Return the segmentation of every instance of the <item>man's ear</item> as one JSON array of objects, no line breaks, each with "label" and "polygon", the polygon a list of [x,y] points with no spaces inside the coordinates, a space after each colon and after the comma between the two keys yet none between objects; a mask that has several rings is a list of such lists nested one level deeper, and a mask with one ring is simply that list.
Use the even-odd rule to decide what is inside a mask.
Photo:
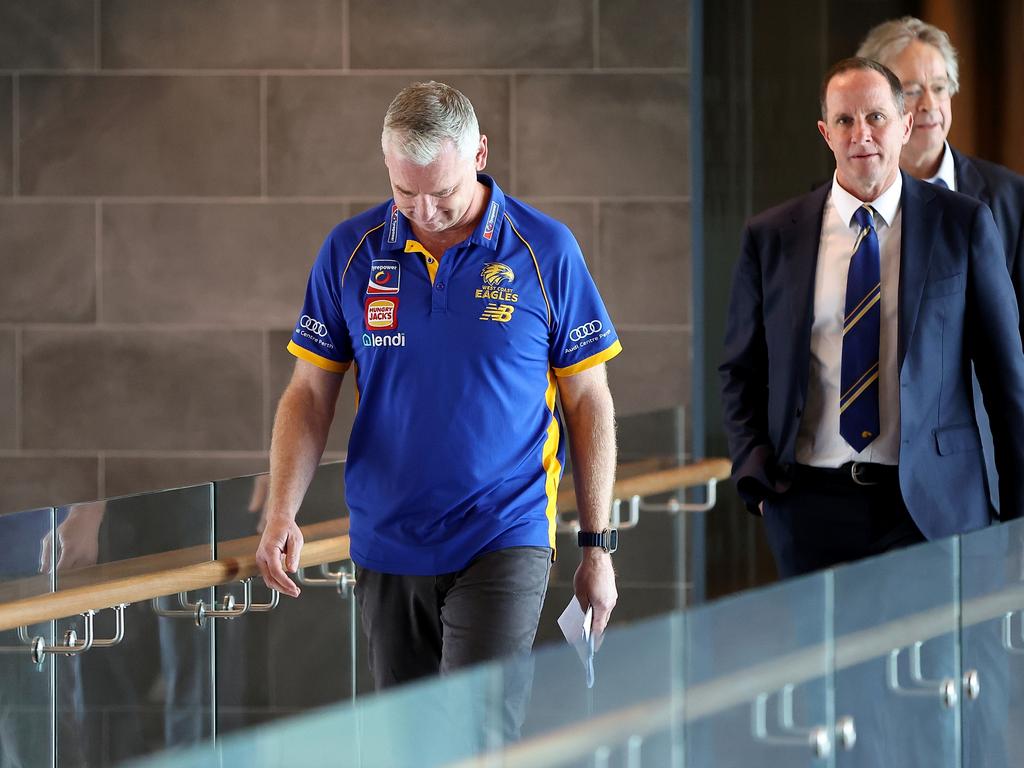
[{"label": "man's ear", "polygon": [[478,171],[483,171],[486,166],[488,155],[488,148],[486,135],[481,134],[480,141],[475,157],[475,169]]},{"label": "man's ear", "polygon": [[827,126],[825,122],[820,119],[817,123],[818,130],[821,135],[831,150],[832,148],[828,130]]}]

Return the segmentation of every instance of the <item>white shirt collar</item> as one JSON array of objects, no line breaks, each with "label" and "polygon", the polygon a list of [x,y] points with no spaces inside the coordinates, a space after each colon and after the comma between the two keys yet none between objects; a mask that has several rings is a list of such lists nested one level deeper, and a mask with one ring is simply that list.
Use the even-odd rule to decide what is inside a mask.
[{"label": "white shirt collar", "polygon": [[929,183],[935,183],[936,180],[941,179],[950,190],[956,191],[955,176],[955,168],[953,156],[947,140],[944,144],[943,156],[936,174],[932,177],[925,180]]},{"label": "white shirt collar", "polygon": [[842,188],[838,181],[836,172],[834,173],[831,194],[832,203],[843,222],[850,226],[856,211],[863,205],[868,204],[887,226],[891,226],[899,209],[902,190],[902,172],[897,172],[894,182],[877,198],[869,203],[860,200]]}]

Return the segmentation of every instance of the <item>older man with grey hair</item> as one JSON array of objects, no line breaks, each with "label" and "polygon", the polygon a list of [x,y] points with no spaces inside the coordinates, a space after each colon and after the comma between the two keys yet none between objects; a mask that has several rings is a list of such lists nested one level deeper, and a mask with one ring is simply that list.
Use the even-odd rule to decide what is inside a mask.
[{"label": "older man with grey hair", "polygon": [[[879,24],[870,31],[858,50],[857,55],[878,61],[891,69],[901,81],[908,111],[912,112],[914,122],[910,140],[901,153],[900,164],[902,169],[916,178],[942,185],[986,203],[992,211],[999,231],[1018,302],[1024,301],[1024,177],[994,163],[965,155],[949,145],[947,138],[952,123],[952,97],[960,90],[958,56],[946,32],[917,18],[909,16]],[[1024,319],[1020,327],[1024,334]]]},{"label": "older man with grey hair", "polygon": [[[883,23],[871,29],[857,53],[887,65],[901,81],[908,110],[912,112],[914,122],[911,137],[901,152],[900,165],[910,175],[953,190],[986,203],[992,211],[999,233],[1018,304],[1024,300],[1024,177],[994,163],[965,155],[952,147],[947,140],[952,120],[952,98],[960,89],[958,56],[947,34],[935,26],[910,16]],[[1012,711],[1009,687],[1010,674],[998,634],[989,624],[964,629],[964,666],[983,668],[986,680],[986,694],[965,709],[963,765],[1003,766],[1020,763],[1009,758],[1006,724],[1008,712]],[[1001,580],[986,560],[993,556],[1004,558],[1004,553],[990,553],[976,542],[968,551],[960,568],[971,575],[968,589],[978,595],[996,587]],[[977,381],[974,385],[975,410],[984,451],[992,506],[999,510],[999,479],[995,467],[995,454],[989,420]],[[1001,509],[1001,517],[1015,516],[1013,510]],[[996,409],[997,418],[1006,418]],[[1024,319],[1019,326],[1024,335]]]},{"label": "older man with grey hair", "polygon": [[[575,239],[565,226],[506,194],[484,173],[489,149],[469,99],[446,84],[416,83],[398,94],[385,115],[381,142],[393,198],[336,226],[328,236],[312,268],[304,304],[288,348],[297,358],[293,377],[280,402],[274,426],[267,522],[256,559],[267,585],[295,597],[300,591],[285,572],[297,569],[303,537],[294,517],[324,448],[342,378],[350,366],[355,372],[359,405],[350,436],[346,473],[352,559],[358,568],[356,594],[367,638],[370,666],[379,689],[500,656],[527,654],[534,640],[554,552],[557,489],[565,459],[565,427],[572,454],[582,555],[573,584],[582,609],[593,609],[593,631],[602,632],[618,597],[610,557],[618,537],[607,526],[615,464],[613,408],[604,366],[622,347]],[[505,733],[516,735],[523,716],[527,685],[506,681]]]}]

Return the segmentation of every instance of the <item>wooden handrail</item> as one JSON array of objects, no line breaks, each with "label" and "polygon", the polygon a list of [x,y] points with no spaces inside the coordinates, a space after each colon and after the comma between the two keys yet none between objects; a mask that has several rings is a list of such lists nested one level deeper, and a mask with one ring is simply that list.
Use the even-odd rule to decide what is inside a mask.
[{"label": "wooden handrail", "polygon": [[[620,477],[616,481],[613,487],[613,498],[625,499],[635,495],[645,496],[672,491],[683,488],[704,485],[711,480],[724,480],[730,478],[731,466],[729,460],[718,458],[712,458],[681,466],[667,468],[631,476],[621,477],[624,467],[619,468]],[[576,494],[571,482],[567,478],[558,494],[557,505],[559,512],[576,510]]]},{"label": "wooden handrail", "polygon": [[[134,603],[165,595],[207,588],[256,575],[255,553],[260,537],[255,535],[217,543],[217,558],[210,559],[210,546],[200,545],[118,561],[100,564],[58,573],[58,590],[49,592],[50,575],[33,576],[0,584],[0,631],[127,603]],[[618,478],[614,486],[614,496],[619,498],[660,493],[728,478],[730,470],[729,462],[723,459],[708,459],[688,465],[648,471],[651,461],[619,467],[627,476]],[[301,567],[345,560],[349,557],[348,519],[340,519],[301,526],[305,541],[300,560]],[[575,510],[575,492],[569,480],[558,495],[558,511]],[[631,471],[641,472],[630,476]]]},{"label": "wooden handrail", "polygon": [[[217,559],[209,559],[209,547],[203,545],[81,568],[58,574],[60,585],[57,591],[4,601],[3,594],[25,595],[26,586],[41,579],[48,585],[49,577],[44,575],[10,582],[0,594],[0,631],[7,630],[125,603],[134,603],[165,595],[208,588],[257,575],[255,556],[260,537],[256,535],[217,543]],[[348,519],[341,519],[302,526],[304,544],[300,557],[300,567],[345,560],[349,558]]]}]

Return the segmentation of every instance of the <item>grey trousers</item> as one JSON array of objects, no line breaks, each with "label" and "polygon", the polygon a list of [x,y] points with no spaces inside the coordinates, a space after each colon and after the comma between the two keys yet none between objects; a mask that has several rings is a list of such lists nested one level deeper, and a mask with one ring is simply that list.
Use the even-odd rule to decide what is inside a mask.
[{"label": "grey trousers", "polygon": [[518,738],[532,686],[532,664],[529,659],[547,587],[551,563],[551,549],[536,547],[515,547],[480,555],[461,571],[435,576],[404,576],[357,568],[356,596],[368,645],[369,664],[378,690],[432,675],[445,674],[481,662],[511,657],[504,667],[504,690],[503,739]]}]

